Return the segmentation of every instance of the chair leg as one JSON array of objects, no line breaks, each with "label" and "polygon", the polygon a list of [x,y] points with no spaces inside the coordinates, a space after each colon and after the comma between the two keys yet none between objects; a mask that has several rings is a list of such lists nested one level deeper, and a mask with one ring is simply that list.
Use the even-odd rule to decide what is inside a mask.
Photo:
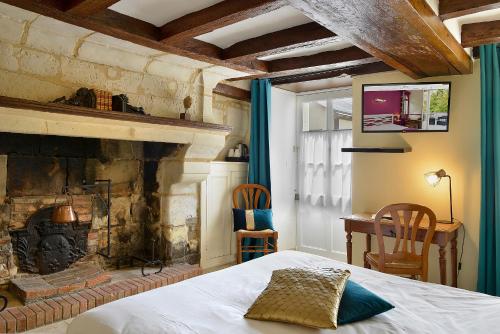
[{"label": "chair leg", "polygon": [[273,235],[273,247],[274,245],[273,250],[274,252],[278,252],[278,232],[274,232]]},{"label": "chair leg", "polygon": [[263,238],[263,254],[266,255],[267,255],[269,251],[268,248],[268,238],[266,237],[267,238]]},{"label": "chair leg", "polygon": [[240,234],[238,232],[237,235],[237,264],[241,264],[242,262],[242,238]]}]

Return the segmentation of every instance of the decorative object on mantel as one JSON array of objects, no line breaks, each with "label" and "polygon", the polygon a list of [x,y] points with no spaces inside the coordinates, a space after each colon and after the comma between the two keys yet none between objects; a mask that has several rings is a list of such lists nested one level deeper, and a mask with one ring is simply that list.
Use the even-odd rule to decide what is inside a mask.
[{"label": "decorative object on mantel", "polygon": [[9,97],[4,96],[0,96],[0,107],[35,111],[45,113],[53,113],[74,116],[89,117],[121,121],[135,122],[135,123],[163,125],[182,127],[188,129],[204,129],[212,131],[217,131],[230,132],[232,127],[227,125],[195,121],[190,121],[180,120],[176,118],[163,117],[130,113],[125,113],[113,111],[104,111],[59,103],[44,103],[36,101]]},{"label": "decorative object on mantel", "polygon": [[111,111],[117,111],[144,115],[145,113],[143,108],[130,105],[128,97],[124,94],[112,96],[112,93],[107,91],[84,88],[80,88],[69,100],[65,96],[55,99],[52,103],[59,103],[81,107],[94,108],[98,110]]},{"label": "decorative object on mantel", "polygon": [[191,96],[186,96],[183,101],[184,109],[185,107],[185,112],[180,114],[180,119],[190,120],[191,118],[191,116],[189,112],[189,109],[192,105],[192,100]]},{"label": "decorative object on mantel", "polygon": [[236,147],[229,149],[228,154],[225,159],[226,161],[237,162],[248,162],[249,160],[249,152],[248,147],[246,144],[240,143],[235,146]]},{"label": "decorative object on mantel", "polygon": [[94,90],[82,87],[78,89],[76,93],[69,99],[66,99],[66,96],[61,97],[56,99],[52,102],[60,103],[77,106],[92,108],[96,108],[96,95]]},{"label": "decorative object on mantel", "polygon": [[94,90],[96,97],[96,109],[103,110],[111,111],[112,109],[112,93],[104,90]]},{"label": "decorative object on mantel", "polygon": [[140,114],[144,115],[145,113],[143,108],[141,107],[136,107],[129,104],[128,105],[129,100],[127,96],[124,94],[118,94],[120,95],[116,95],[112,96],[112,110],[115,111],[125,112],[132,113]]}]

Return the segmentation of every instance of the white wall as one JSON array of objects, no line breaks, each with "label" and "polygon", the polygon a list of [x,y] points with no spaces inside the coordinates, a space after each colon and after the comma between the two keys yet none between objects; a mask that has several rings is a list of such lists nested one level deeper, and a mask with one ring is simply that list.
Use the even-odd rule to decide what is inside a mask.
[{"label": "white wall", "polygon": [[[362,84],[409,82],[416,81],[396,71],[355,77],[353,81],[353,146],[395,147],[402,146],[412,146],[412,152],[403,154],[377,154],[357,153],[353,154],[352,168],[352,178],[353,212],[373,212],[390,203],[405,202],[418,203],[430,207],[436,214],[439,219],[448,219],[449,213],[448,184],[446,179],[435,187],[430,187],[424,180],[424,173],[442,168],[453,178],[453,201],[454,217],[464,223],[466,234],[462,267],[458,282],[460,288],[474,290],[476,285],[479,232],[481,185],[480,173],[481,169],[480,148],[480,71],[479,62],[475,61],[473,74],[428,78],[421,81],[451,81],[450,131],[443,133],[361,133],[361,116]],[[360,234],[353,234],[353,264],[362,265],[365,246],[364,236]],[[439,265],[437,247],[432,245],[429,259],[429,281],[439,283]],[[462,245],[462,231],[460,231],[458,245]],[[376,242],[372,243],[376,251]]]},{"label": "white wall", "polygon": [[270,122],[270,153],[272,197],[273,213],[273,223],[276,230],[279,231],[279,249],[295,249],[296,245],[296,202],[294,198],[296,178],[296,155],[294,148],[296,141],[296,94],[276,88],[272,88],[272,100]]}]

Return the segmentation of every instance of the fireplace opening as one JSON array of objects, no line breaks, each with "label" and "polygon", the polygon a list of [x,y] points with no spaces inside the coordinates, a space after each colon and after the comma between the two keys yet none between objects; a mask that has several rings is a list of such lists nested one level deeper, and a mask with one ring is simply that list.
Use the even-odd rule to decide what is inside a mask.
[{"label": "fireplace opening", "polygon": [[[159,169],[163,159],[172,159],[182,149],[182,145],[164,143],[20,134],[0,133],[0,162],[6,170],[6,175],[0,177],[5,186],[4,200],[0,204],[0,241],[4,240],[5,251],[0,253],[0,283],[7,283],[19,272],[44,275],[57,272],[80,263],[94,263],[104,268],[115,267],[117,260],[140,254],[148,260],[153,252],[165,263],[169,263],[168,254],[165,248],[168,242],[161,230],[162,204],[158,191]],[[56,224],[52,218],[54,208],[68,202],[66,191],[71,193],[71,201],[78,220],[68,224]],[[108,215],[106,205],[85,187],[107,179],[113,180],[110,196],[111,209]],[[103,198],[107,197],[105,186],[97,190]],[[104,251],[110,257],[98,255]],[[111,245],[108,252],[108,239]]]}]

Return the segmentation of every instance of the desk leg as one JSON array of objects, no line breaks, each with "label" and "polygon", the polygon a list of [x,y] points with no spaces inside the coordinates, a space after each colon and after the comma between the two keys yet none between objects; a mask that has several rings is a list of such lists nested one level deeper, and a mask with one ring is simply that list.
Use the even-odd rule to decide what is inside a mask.
[{"label": "desk leg", "polygon": [[452,271],[452,285],[453,287],[457,287],[458,270],[457,245],[457,235],[455,235],[453,239],[451,241],[451,251]]},{"label": "desk leg", "polygon": [[352,233],[351,231],[347,231],[346,233],[346,237],[347,259],[348,264],[352,264]]},{"label": "desk leg", "polygon": [[440,276],[440,282],[442,285],[446,285],[447,281],[446,268],[446,244],[444,245],[440,244],[439,247],[439,256]]},{"label": "desk leg", "polygon": [[366,234],[366,250],[364,253],[364,267],[370,269],[370,266],[366,258],[367,254],[371,252],[371,236],[368,232],[368,234]]}]

